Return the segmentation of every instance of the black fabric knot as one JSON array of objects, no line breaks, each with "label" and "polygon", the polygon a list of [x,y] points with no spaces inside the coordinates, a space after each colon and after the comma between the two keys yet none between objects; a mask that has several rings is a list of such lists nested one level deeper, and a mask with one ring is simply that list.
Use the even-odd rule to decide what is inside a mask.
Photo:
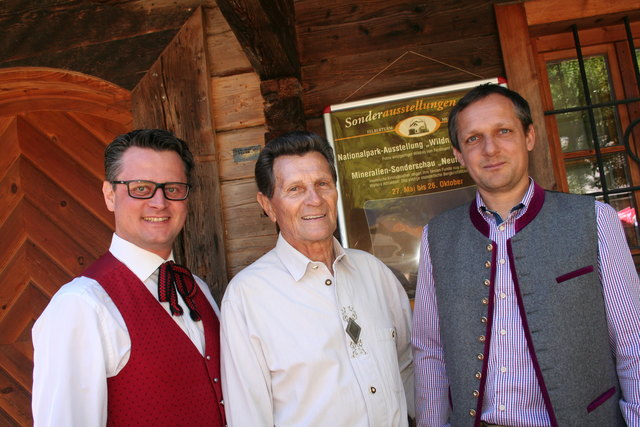
[{"label": "black fabric knot", "polygon": [[158,280],[158,297],[160,302],[169,302],[170,306],[170,310],[173,316],[181,316],[184,312],[178,301],[177,292],[181,295],[188,307],[190,316],[194,321],[199,321],[201,318],[197,310],[195,302],[195,297],[198,287],[192,274],[186,267],[176,264],[172,261],[167,261],[160,266]]}]

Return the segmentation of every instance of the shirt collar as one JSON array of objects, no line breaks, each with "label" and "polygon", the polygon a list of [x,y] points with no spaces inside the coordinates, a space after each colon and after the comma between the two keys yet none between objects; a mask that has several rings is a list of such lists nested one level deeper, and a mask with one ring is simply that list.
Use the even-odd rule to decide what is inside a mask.
[{"label": "shirt collar", "polygon": [[[310,264],[316,263],[293,247],[280,233],[275,248],[276,253],[284,266],[295,280],[298,281],[306,274],[307,269]],[[335,257],[334,264],[346,256],[346,252],[334,236],[333,239],[333,245]]]},{"label": "shirt collar", "polygon": [[122,262],[128,268],[143,282],[149,278],[158,268],[163,263],[169,260],[173,260],[173,251],[167,260],[154,253],[141,248],[130,242],[123,239],[114,233],[109,250],[115,258]]},{"label": "shirt collar", "polygon": [[[530,205],[531,200],[534,194],[535,186],[533,179],[529,176],[529,185],[521,201],[512,208],[510,212],[518,211],[515,217],[516,220],[526,213]],[[479,191],[476,191],[476,204],[478,211],[488,223],[489,218],[495,218],[493,214],[486,206]],[[507,218],[502,218],[503,222],[507,220]]]}]

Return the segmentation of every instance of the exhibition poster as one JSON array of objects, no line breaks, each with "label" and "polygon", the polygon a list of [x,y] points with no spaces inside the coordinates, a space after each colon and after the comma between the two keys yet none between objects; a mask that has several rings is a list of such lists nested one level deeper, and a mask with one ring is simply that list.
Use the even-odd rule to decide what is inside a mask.
[{"label": "exhibition poster", "polygon": [[474,182],[455,158],[448,135],[447,119],[451,109],[463,95],[473,87],[483,83],[504,83],[502,79],[490,79],[330,106],[325,109],[324,120],[328,140],[334,149],[338,179],[340,238],[344,246],[364,250],[375,255],[393,270],[406,288],[410,298],[414,297],[422,230],[425,224],[437,214],[471,200],[475,194]]}]

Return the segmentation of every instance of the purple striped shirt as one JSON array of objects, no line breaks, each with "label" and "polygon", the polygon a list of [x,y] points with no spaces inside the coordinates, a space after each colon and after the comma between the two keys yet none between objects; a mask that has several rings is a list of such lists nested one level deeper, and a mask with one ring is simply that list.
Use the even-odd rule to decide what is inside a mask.
[{"label": "purple striped shirt", "polygon": [[[528,350],[514,289],[505,242],[515,234],[515,221],[526,212],[533,195],[533,179],[529,188],[522,201],[523,207],[515,210],[499,225],[494,215],[481,209],[484,205],[479,193],[475,196],[478,209],[490,228],[490,239],[497,243],[497,257],[494,302],[495,310],[484,400],[481,419],[491,424],[525,427],[551,426]],[[616,211],[610,205],[595,201],[599,252],[599,272],[603,290],[611,348],[616,358],[618,375],[623,396],[620,405],[629,426],[640,426],[640,285],[637,273]],[[448,426],[449,410],[448,382],[440,339],[439,321],[428,242],[428,227],[425,227],[422,238],[421,255],[414,309],[412,342],[414,353],[416,414],[418,426]]]}]

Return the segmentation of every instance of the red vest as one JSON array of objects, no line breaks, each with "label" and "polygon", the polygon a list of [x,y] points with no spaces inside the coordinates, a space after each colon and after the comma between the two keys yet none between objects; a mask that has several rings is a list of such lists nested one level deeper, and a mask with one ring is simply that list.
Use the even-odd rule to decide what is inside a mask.
[{"label": "red vest", "polygon": [[225,419],[220,378],[220,353],[219,322],[209,302],[199,289],[196,294],[195,303],[203,321],[205,338],[205,358],[187,336],[136,276],[110,253],[106,253],[88,268],[82,275],[95,279],[107,292],[124,318],[131,341],[131,351],[129,360],[119,374],[107,379],[108,391],[108,425],[157,426],[167,425],[214,426],[225,426]]}]

